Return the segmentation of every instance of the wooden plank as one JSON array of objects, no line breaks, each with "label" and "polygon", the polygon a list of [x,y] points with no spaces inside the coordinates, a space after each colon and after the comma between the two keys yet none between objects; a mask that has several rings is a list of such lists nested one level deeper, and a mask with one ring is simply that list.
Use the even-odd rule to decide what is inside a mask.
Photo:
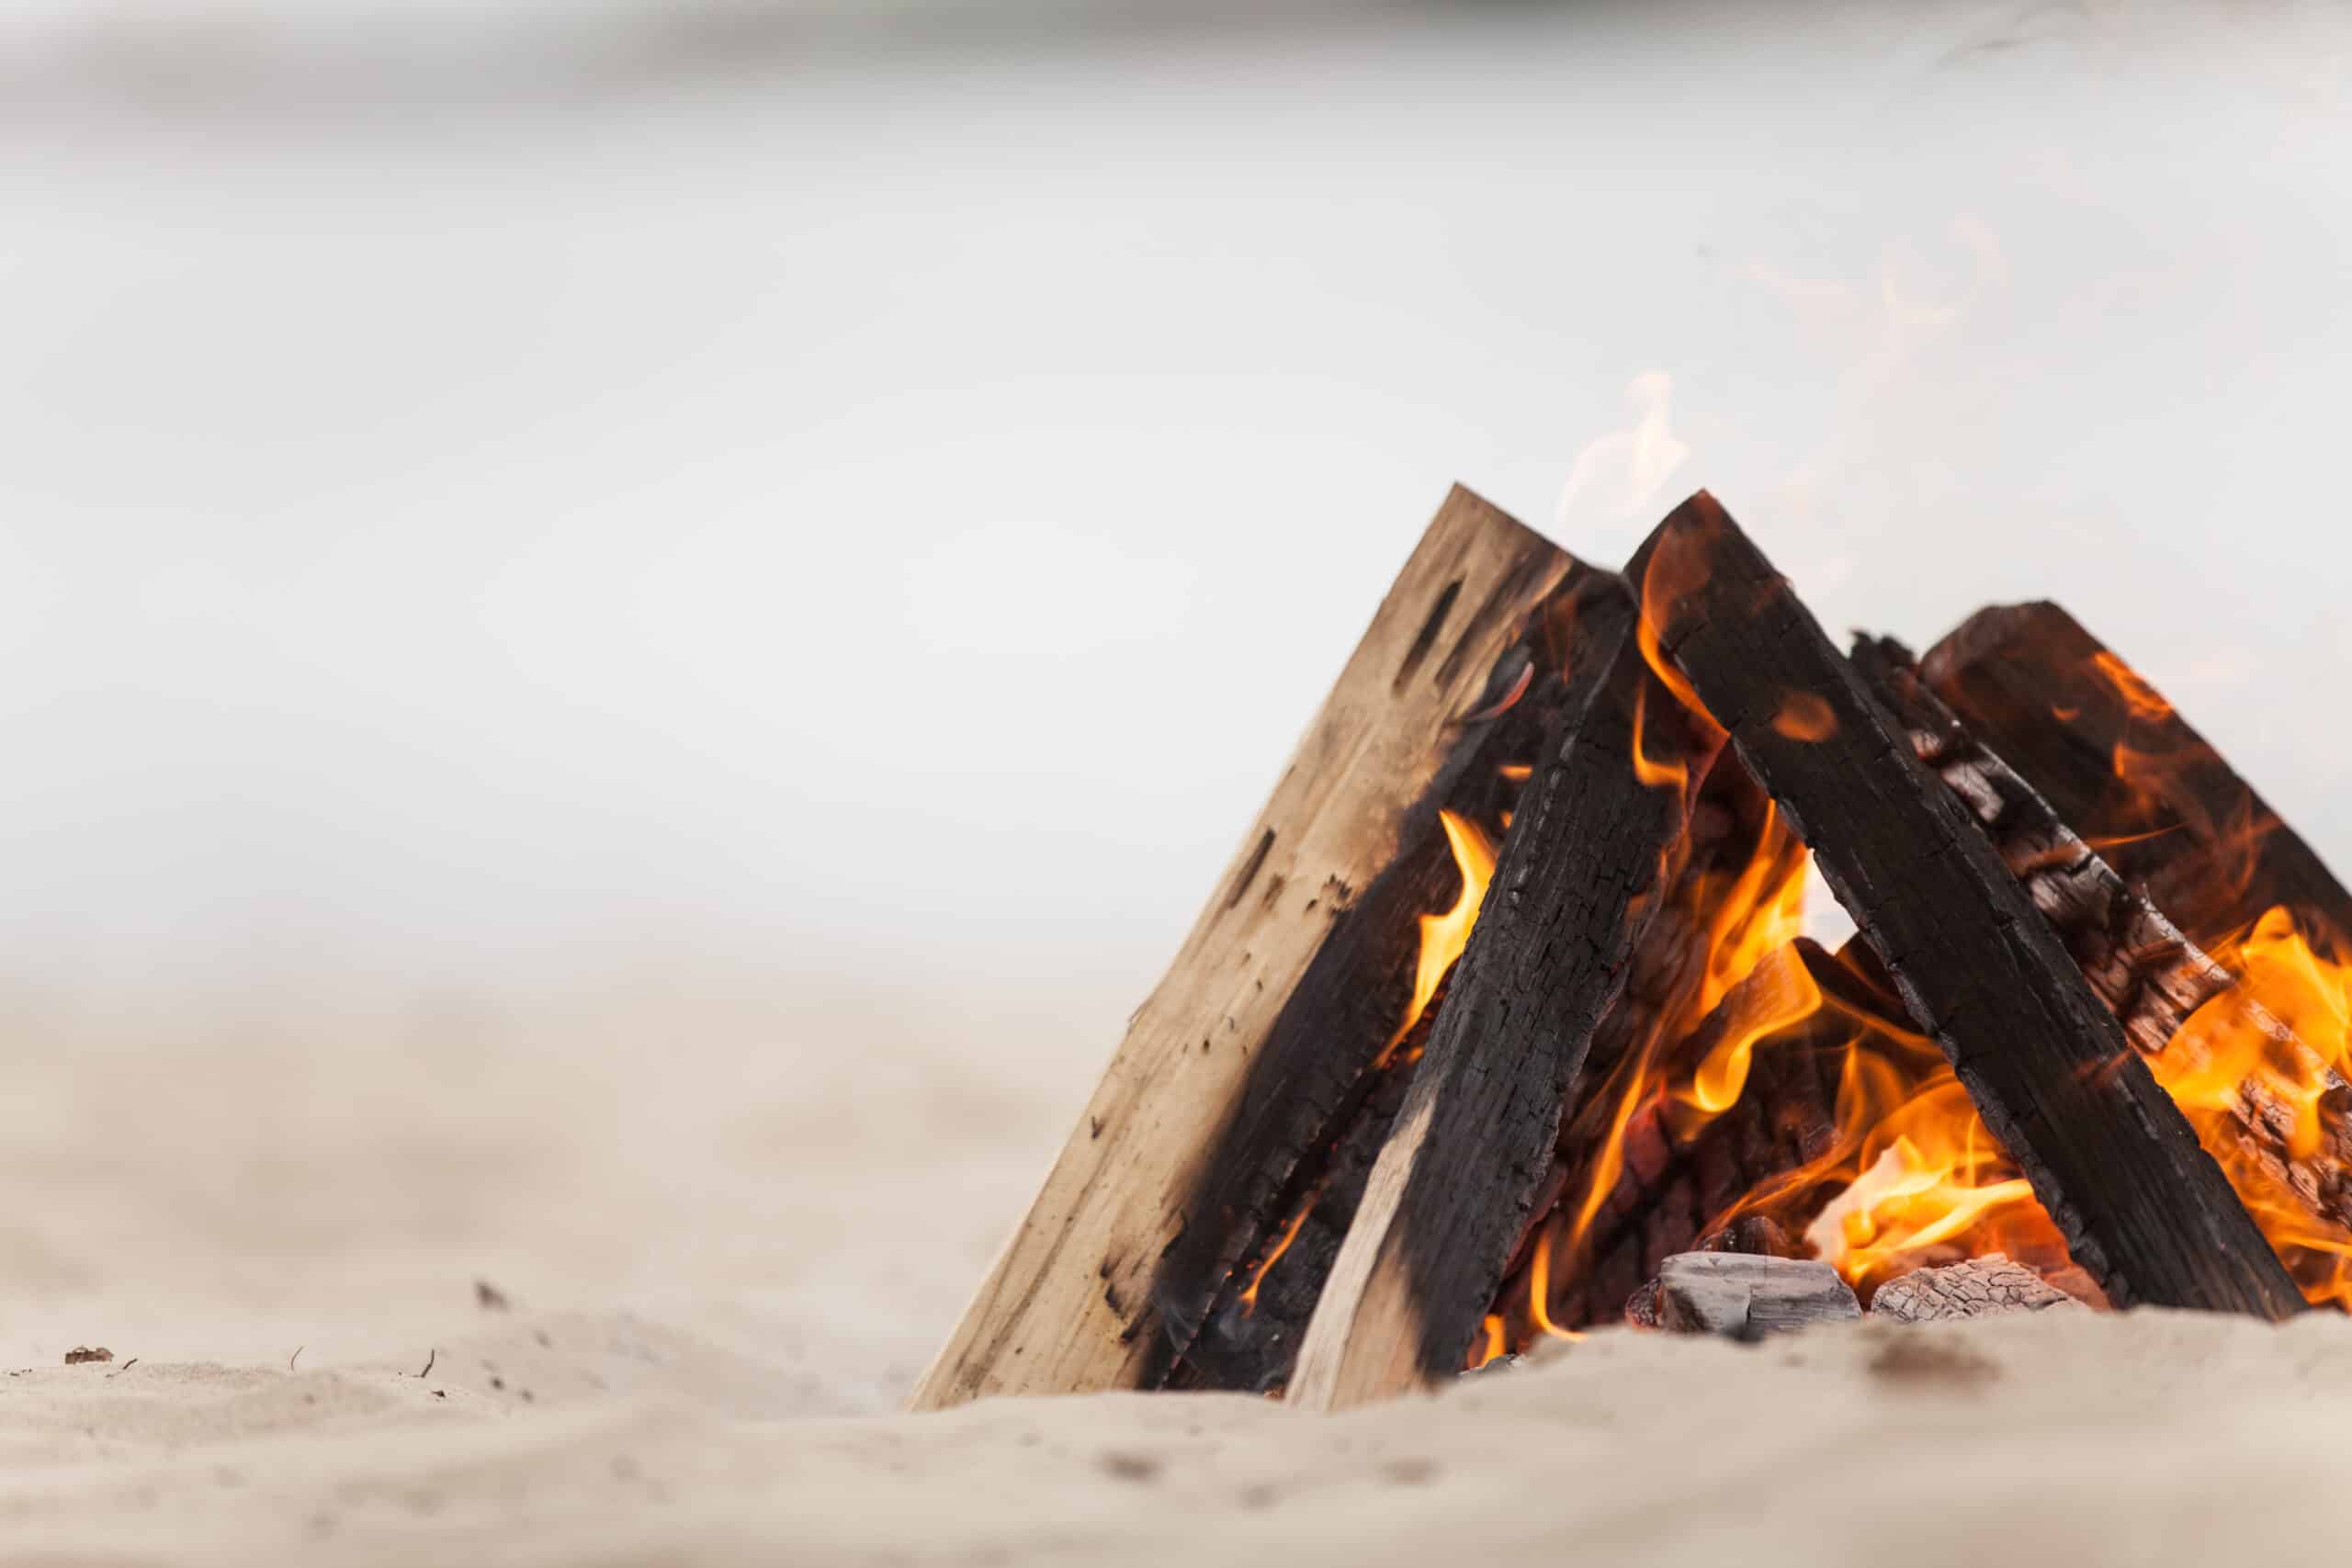
[{"label": "wooden plank", "polygon": [[1460,1371],[1546,1172],[1565,1102],[1572,1102],[1596,1027],[1621,992],[1631,955],[1662,900],[1674,844],[1722,737],[1689,716],[1648,671],[1632,632],[1633,605],[1622,593],[1613,604],[1618,633],[1607,677],[1582,710],[1566,716],[1520,807],[1486,902],[1419,1071],[1324,1289],[1285,1397],[1305,1407],[1331,1410],[1393,1395]]},{"label": "wooden plank", "polygon": [[1628,578],[1642,585],[1645,622],[1814,852],[1817,865],[1881,959],[1916,1020],[1939,1043],[1991,1129],[2019,1164],[2073,1252],[2115,1301],[2288,1316],[2303,1309],[2301,1296],[2182,1114],[2160,1088],[2049,925],[1962,806],[1918,761],[1899,726],[1883,712],[1791,589],[1721,507],[1702,491],[1668,516],[1637,556]]},{"label": "wooden plank", "polygon": [[2305,931],[2352,938],[2352,896],[2315,852],[2154,686],[2055,604],[2044,602],[1982,609],[1927,652],[1919,662],[1928,685],[1973,733],[2026,779],[2075,832],[2095,844],[2125,881],[2146,885],[2153,902],[2200,945],[2210,948],[2247,926],[2275,903],[2289,906]]},{"label": "wooden plank", "polygon": [[1410,992],[1419,914],[1443,907],[1458,880],[1438,818],[1443,807],[1491,822],[1519,792],[1501,764],[1531,759],[1552,716],[1573,699],[1578,607],[1607,580],[1465,490],[1456,488],[1406,564],[1160,984],[1142,1005],[1033,1206],[911,1399],[915,1409],[939,1408],[985,1394],[1058,1393],[1140,1386],[1164,1373],[1236,1261],[1258,1239],[1302,1154],[1328,1135],[1400,1020]]}]

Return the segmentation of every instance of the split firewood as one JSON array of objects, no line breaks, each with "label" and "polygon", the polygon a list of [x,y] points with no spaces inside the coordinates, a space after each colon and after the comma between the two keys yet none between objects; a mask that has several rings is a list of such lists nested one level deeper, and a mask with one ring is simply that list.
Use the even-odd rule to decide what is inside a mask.
[{"label": "split firewood", "polygon": [[1201,1328],[1237,1266],[1293,1217],[1279,1206],[1306,1162],[1338,1140],[1375,1088],[1374,1066],[1395,1040],[1414,990],[1419,916],[1444,907],[1462,884],[1440,814],[1494,826],[1522,787],[1507,769],[1529,762],[1557,714],[1579,703],[1598,673],[1581,628],[1587,602],[1623,590],[1464,490],[1455,490],[1403,570],[1161,983],[1142,1006],[1034,1205],[912,1398],[915,1408],[935,1408],[988,1393],[1038,1393],[1158,1385]]},{"label": "split firewood", "polygon": [[2144,884],[2152,901],[2199,943],[2208,947],[2250,924],[2274,904],[2287,905],[2305,925],[2352,936],[2352,896],[2312,850],[2150,682],[2055,604],[2044,602],[1982,609],[1926,653],[1920,663],[1927,682],[1974,735],[2024,776],[2077,833],[2098,844],[2127,883]]},{"label": "split firewood", "polygon": [[1664,1261],[1656,1287],[1657,1326],[1674,1333],[1706,1333],[1749,1342],[1771,1334],[1792,1332],[1822,1324],[1860,1320],[1863,1312],[1854,1292],[1832,1267],[1820,1261],[1732,1253],[1702,1252],[1676,1255]]},{"label": "split firewood", "polygon": [[1562,721],[1520,804],[1480,918],[1456,970],[1447,1005],[1317,1305],[1287,1398],[1313,1409],[1352,1405],[1455,1375],[1467,1358],[1547,1170],[1565,1103],[1575,1102],[1595,1029],[1622,992],[1631,954],[1662,900],[1672,850],[1721,738],[1695,725],[1648,669],[1633,635],[1634,605],[1619,598],[1609,668],[1589,702]]},{"label": "split firewood", "polygon": [[2281,1318],[2302,1310],[2303,1298],[2220,1170],[2051,928],[1964,809],[1926,768],[1790,588],[1719,505],[1702,492],[1676,511],[1643,547],[1628,575],[1641,589],[1645,626],[1814,852],[1817,866],[1887,970],[1922,1030],[1936,1040],[1993,1133],[2018,1163],[2072,1252],[2119,1303],[2198,1307]]},{"label": "split firewood", "polygon": [[[2076,834],[2033,786],[1973,735],[1919,678],[1905,649],[1890,638],[1857,637],[1851,658],[1874,694],[1907,728],[1916,754],[1971,812],[2143,1055],[2157,1055],[2199,1009],[2233,989],[2238,978],[2205,952]],[[2256,1076],[2239,1084],[2233,1126],[2245,1157],[2318,1219],[2352,1228],[2352,1088],[2283,1021],[2249,997],[2232,1003],[2301,1081],[2317,1084],[2321,1148],[2311,1156],[2294,1154],[2300,1112]]]},{"label": "split firewood", "polygon": [[2040,1275],[1997,1253],[1943,1267],[1919,1269],[1883,1284],[1874,1294],[1871,1315],[1905,1322],[1945,1321],[2021,1312],[2088,1310],[2084,1304],[2044,1280]]}]

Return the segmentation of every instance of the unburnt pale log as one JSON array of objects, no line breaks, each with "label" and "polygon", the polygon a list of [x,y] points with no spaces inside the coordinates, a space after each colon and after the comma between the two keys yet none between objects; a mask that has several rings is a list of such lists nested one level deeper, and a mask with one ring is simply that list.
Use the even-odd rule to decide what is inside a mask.
[{"label": "unburnt pale log", "polygon": [[1645,618],[1707,709],[1813,850],[1820,871],[1885,966],[1916,1021],[1939,1044],[1988,1125],[2021,1168],[2071,1249],[2120,1306],[2143,1303],[2244,1312],[2275,1320],[2302,1310],[2302,1297],[2222,1174],[2051,928],[1962,807],[1917,761],[1904,732],[1876,704],[1789,586],[1713,499],[1702,492],[1674,512],[1643,547],[1628,575],[1644,595]]},{"label": "unburnt pale log", "polygon": [[1438,819],[1442,807],[1492,826],[1520,791],[1503,766],[1531,761],[1552,721],[1589,690],[1599,670],[1582,649],[1581,607],[1596,594],[1621,604],[1623,591],[1466,491],[1455,489],[1399,575],[1159,986],[1143,1004],[1028,1214],[912,1397],[916,1409],[938,1408],[984,1394],[1058,1393],[1151,1385],[1166,1375],[1239,1259],[1259,1245],[1304,1156],[1329,1145],[1370,1092],[1370,1069],[1401,1021],[1412,987],[1420,914],[1445,908],[1461,882]]},{"label": "unburnt pale log", "polygon": [[1573,1102],[1595,1029],[1622,989],[1630,957],[1663,894],[1669,853],[1721,738],[1697,730],[1648,671],[1631,634],[1633,604],[1620,594],[1610,669],[1589,703],[1563,722],[1521,799],[1487,896],[1416,1077],[1317,1308],[1286,1398],[1312,1409],[1350,1406],[1454,1375],[1464,1364],[1548,1167],[1564,1104]]},{"label": "unburnt pale log", "polygon": [[1820,1261],[1723,1252],[1695,1252],[1676,1255],[1662,1261],[1656,1292],[1656,1325],[1668,1332],[1713,1334],[1742,1341],[1754,1341],[1771,1334],[1792,1332],[1822,1324],[1858,1321],[1863,1314],[1855,1293],[1831,1266]]},{"label": "unburnt pale log", "polygon": [[1958,1320],[2012,1313],[2046,1311],[2078,1312],[2089,1310],[2080,1302],[2047,1282],[2039,1275],[1996,1252],[1948,1266],[1920,1269],[1883,1284],[1873,1295],[1871,1316],[1906,1322]]},{"label": "unburnt pale log", "polygon": [[2126,881],[2145,885],[2154,904],[2199,943],[2210,947],[2280,903],[2306,925],[2352,937],[2352,895],[2315,853],[2152,684],[2053,603],[1990,607],[1973,615],[1922,657],[1926,682],[1977,738],[2026,778],[2074,830],[2097,845]]},{"label": "unburnt pale log", "polygon": [[[1854,645],[1852,660],[1874,694],[1908,730],[1915,752],[1971,812],[2142,1053],[2156,1055],[2200,1007],[2230,991],[2237,980],[2078,837],[2037,790],[1969,731],[1919,678],[1905,649],[1891,639],[1860,637]],[[2256,1078],[2242,1083],[2233,1121],[2245,1156],[2321,1220],[2352,1227],[2352,1089],[2283,1022],[2249,997],[2232,1003],[2282,1058],[2298,1064],[2299,1077],[2325,1086],[2315,1108],[2323,1143],[2312,1156],[2294,1154],[2299,1111]]]}]

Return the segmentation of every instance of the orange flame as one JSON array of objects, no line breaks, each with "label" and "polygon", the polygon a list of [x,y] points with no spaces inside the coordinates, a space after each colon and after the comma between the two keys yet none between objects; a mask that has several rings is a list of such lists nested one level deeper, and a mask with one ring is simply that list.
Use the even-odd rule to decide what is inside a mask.
[{"label": "orange flame", "polygon": [[1374,1065],[1384,1066],[1422,1017],[1445,976],[1464,951],[1496,865],[1493,844],[1476,827],[1450,810],[1440,810],[1440,820],[1463,884],[1454,906],[1441,914],[1420,916],[1420,943],[1412,998],[1398,1028]]},{"label": "orange flame", "polygon": [[1248,1286],[1238,1297],[1244,1316],[1254,1314],[1260,1292],[1267,1275],[1295,1242],[1320,1196],[1318,1191],[1310,1194],[1295,1213],[1278,1240],[1258,1265]]},{"label": "orange flame", "polygon": [[2274,906],[2245,933],[2217,946],[2211,956],[2238,976],[2238,985],[2199,1007],[2149,1064],[2156,1077],[2181,1108],[2310,1300],[2352,1306],[2352,1234],[2314,1215],[2290,1185],[2288,1173],[2253,1155],[2240,1130],[2260,1117],[2283,1134],[2294,1159],[2336,1168],[2342,1162],[2324,1144],[2321,1102],[2352,1063],[2352,969],[2318,952],[2286,908]]},{"label": "orange flame", "polygon": [[1817,694],[1800,691],[1788,692],[1770,724],[1775,732],[1786,738],[1803,742],[1817,742],[1830,738],[1838,732],[1838,720],[1828,703]]},{"label": "orange flame", "polygon": [[[1594,1221],[1623,1172],[1626,1134],[1643,1107],[1678,1098],[1689,1106],[1700,1103],[1694,1090],[1674,1091],[1672,1047],[1683,1042],[1730,989],[1802,931],[1807,855],[1769,804],[1753,852],[1736,874],[1688,877],[1684,918],[1705,933],[1705,957],[1694,984],[1687,985],[1647,1030],[1603,1093],[1611,1094],[1611,1121],[1582,1179],[1584,1186],[1557,1245],[1575,1257],[1588,1242]],[[1708,1095],[1722,1093],[1731,1069],[1726,1061],[1709,1078]],[[1685,1115],[1677,1127],[1684,1137],[1707,1117]]]},{"label": "orange flame", "polygon": [[2171,716],[2174,712],[2172,705],[2155,688],[2122,660],[2104,648],[2093,654],[2092,666],[2118,694],[2133,718],[2149,722],[2159,722]]},{"label": "orange flame", "polygon": [[1794,947],[1783,942],[1755,967],[1759,983],[1742,994],[1741,1003],[1718,1041],[1694,1069],[1688,1086],[1674,1091],[1677,1100],[1712,1118],[1736,1104],[1746,1086],[1755,1048],[1760,1042],[1810,1017],[1821,1005],[1821,992]]}]

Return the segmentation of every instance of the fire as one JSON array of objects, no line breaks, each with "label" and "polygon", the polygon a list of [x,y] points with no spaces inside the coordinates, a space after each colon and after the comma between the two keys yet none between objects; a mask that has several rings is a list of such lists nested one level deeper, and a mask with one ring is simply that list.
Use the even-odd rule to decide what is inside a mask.
[{"label": "fire", "polygon": [[1811,1016],[1821,1006],[1821,992],[1792,946],[1780,944],[1753,971],[1762,983],[1743,997],[1743,1002],[1721,1038],[1697,1066],[1687,1087],[1676,1092],[1679,1101],[1710,1116],[1720,1114],[1736,1103],[1745,1089],[1755,1047],[1759,1042]]},{"label": "fire", "polygon": [[2352,1233],[2315,1217],[2281,1172],[2254,1158],[2236,1129],[2257,1115],[2283,1123],[2290,1155],[2299,1160],[2335,1164],[2324,1146],[2321,1103],[2352,1062],[2352,968],[2322,953],[2285,907],[2273,907],[2240,935],[2214,948],[2211,956],[2238,976],[2238,985],[2199,1007],[2149,1064],[2156,1077],[2179,1105],[2310,1300],[2352,1307]]},{"label": "fire", "polygon": [[1440,820],[1462,882],[1461,891],[1453,906],[1442,913],[1420,916],[1420,942],[1412,998],[1397,1029],[1374,1066],[1385,1065],[1422,1017],[1442,980],[1464,950],[1496,866],[1493,843],[1475,825],[1450,810],[1440,810]]},{"label": "fire", "polygon": [[[1916,1266],[1928,1248],[1949,1245],[1966,1257],[1996,1250],[2030,1256],[2051,1251],[2055,1233],[2030,1189],[1981,1121],[1962,1084],[1946,1069],[1931,1075],[1864,1134],[1852,1158],[1857,1173],[1824,1207],[1804,1232],[1809,1245],[1860,1290]],[[1864,1067],[1856,1081],[1868,1083],[1875,1070]],[[2030,1236],[2004,1239],[2005,1227]]]},{"label": "fire", "polygon": [[[1736,1100],[1733,1073],[1745,1082],[1746,1058],[1733,1052],[1709,1072],[1705,1089],[1674,1082],[1672,1049],[1688,1036],[1727,993],[1767,958],[1783,950],[1802,929],[1807,855],[1769,805],[1750,856],[1736,874],[1678,879],[1689,906],[1680,916],[1706,933],[1704,962],[1698,966],[1696,982],[1685,986],[1632,1050],[1602,1093],[1611,1097],[1611,1118],[1564,1228],[1544,1232],[1530,1267],[1550,1279],[1561,1261],[1580,1258],[1594,1222],[1623,1171],[1626,1134],[1644,1107],[1679,1100],[1687,1108],[1729,1092],[1724,1107]],[[1818,1005],[1817,995],[1806,999],[1792,981],[1791,993],[1772,1015],[1791,1021]],[[1708,1118],[1686,1113],[1676,1121],[1677,1133],[1686,1137]],[[1777,1025],[1759,1018],[1754,1037]],[[1545,1321],[1530,1314],[1536,1328]]]},{"label": "fire", "polygon": [[1771,728],[1782,737],[1804,742],[1817,742],[1833,737],[1838,731],[1838,721],[1827,702],[1815,693],[1792,691],[1786,694],[1771,723]]},{"label": "fire", "polygon": [[2148,722],[2160,722],[2172,716],[2174,708],[2148,682],[2119,657],[2101,648],[2092,657],[2092,663],[2098,675],[2116,691],[2133,718]]},{"label": "fire", "polygon": [[1295,1214],[1279,1238],[1258,1264],[1248,1286],[1238,1298],[1244,1316],[1254,1314],[1261,1290],[1269,1272],[1294,1244],[1311,1213],[1319,1196],[1319,1192],[1310,1195]]}]

